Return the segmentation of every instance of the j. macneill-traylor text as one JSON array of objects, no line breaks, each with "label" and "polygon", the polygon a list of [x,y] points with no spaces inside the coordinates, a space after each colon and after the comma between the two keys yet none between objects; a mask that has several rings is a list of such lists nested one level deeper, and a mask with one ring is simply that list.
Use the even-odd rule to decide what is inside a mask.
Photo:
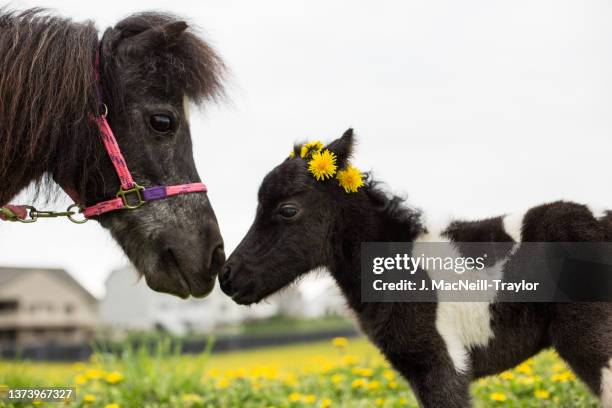
[{"label": "j. macneill-traylor text", "polygon": [[514,292],[533,291],[537,290],[540,283],[523,280],[519,282],[504,282],[500,279],[490,280],[482,279],[474,280],[466,279],[454,281],[438,280],[430,280],[432,281],[423,280],[419,282],[403,279],[396,282],[385,282],[382,280],[375,280],[373,283],[373,288],[378,291],[419,291],[426,290],[449,291],[484,291],[491,290],[509,292]]}]

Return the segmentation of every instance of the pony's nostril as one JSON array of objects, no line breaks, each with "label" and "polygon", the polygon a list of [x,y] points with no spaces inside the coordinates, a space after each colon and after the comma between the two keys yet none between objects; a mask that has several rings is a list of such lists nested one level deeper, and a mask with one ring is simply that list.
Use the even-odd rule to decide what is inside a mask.
[{"label": "pony's nostril", "polygon": [[222,244],[221,246],[216,247],[216,248],[213,253],[211,262],[210,269],[214,274],[217,274],[219,270],[220,271],[222,267],[225,262],[225,255]]},{"label": "pony's nostril", "polygon": [[231,282],[230,278],[231,272],[231,267],[228,265],[226,265],[223,270],[219,277],[220,284],[222,291],[228,295],[231,295]]}]

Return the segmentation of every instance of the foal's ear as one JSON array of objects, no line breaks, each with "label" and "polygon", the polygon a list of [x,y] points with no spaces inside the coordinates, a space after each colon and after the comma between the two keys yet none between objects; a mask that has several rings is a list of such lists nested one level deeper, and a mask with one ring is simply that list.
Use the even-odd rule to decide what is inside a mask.
[{"label": "foal's ear", "polygon": [[353,151],[354,141],[354,133],[352,128],[348,128],[340,138],[330,143],[327,148],[337,155],[337,164],[339,168],[345,167],[349,160],[351,156]]},{"label": "foal's ear", "polygon": [[178,21],[148,28],[140,33],[135,33],[127,27],[122,30],[122,34],[123,42],[122,46],[128,54],[145,54],[157,50],[169,47],[175,45],[188,27],[187,23],[183,21]]}]

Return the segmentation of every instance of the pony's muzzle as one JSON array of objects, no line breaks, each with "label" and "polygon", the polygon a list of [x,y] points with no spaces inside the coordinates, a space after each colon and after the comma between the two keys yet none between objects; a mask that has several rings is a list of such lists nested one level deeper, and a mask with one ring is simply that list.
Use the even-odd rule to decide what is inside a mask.
[{"label": "pony's muzzle", "polygon": [[218,228],[213,225],[205,225],[197,232],[188,233],[184,231],[178,231],[174,233],[167,233],[158,239],[157,246],[159,255],[158,272],[164,271],[162,275],[156,272],[154,280],[158,281],[156,286],[163,286],[165,291],[184,297],[192,296],[201,297],[208,295],[214,287],[216,278],[225,262],[225,256],[222,240]]}]

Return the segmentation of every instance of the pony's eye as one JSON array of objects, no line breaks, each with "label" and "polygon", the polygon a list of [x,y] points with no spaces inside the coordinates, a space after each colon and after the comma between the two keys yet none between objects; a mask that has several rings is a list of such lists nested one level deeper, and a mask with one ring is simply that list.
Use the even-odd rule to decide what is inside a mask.
[{"label": "pony's eye", "polygon": [[167,115],[163,114],[155,114],[151,116],[149,121],[152,128],[156,131],[162,133],[167,133],[173,129],[173,122],[171,117]]},{"label": "pony's eye", "polygon": [[286,219],[290,219],[296,216],[299,212],[299,210],[295,207],[291,205],[284,205],[279,209],[279,213],[282,218]]}]

